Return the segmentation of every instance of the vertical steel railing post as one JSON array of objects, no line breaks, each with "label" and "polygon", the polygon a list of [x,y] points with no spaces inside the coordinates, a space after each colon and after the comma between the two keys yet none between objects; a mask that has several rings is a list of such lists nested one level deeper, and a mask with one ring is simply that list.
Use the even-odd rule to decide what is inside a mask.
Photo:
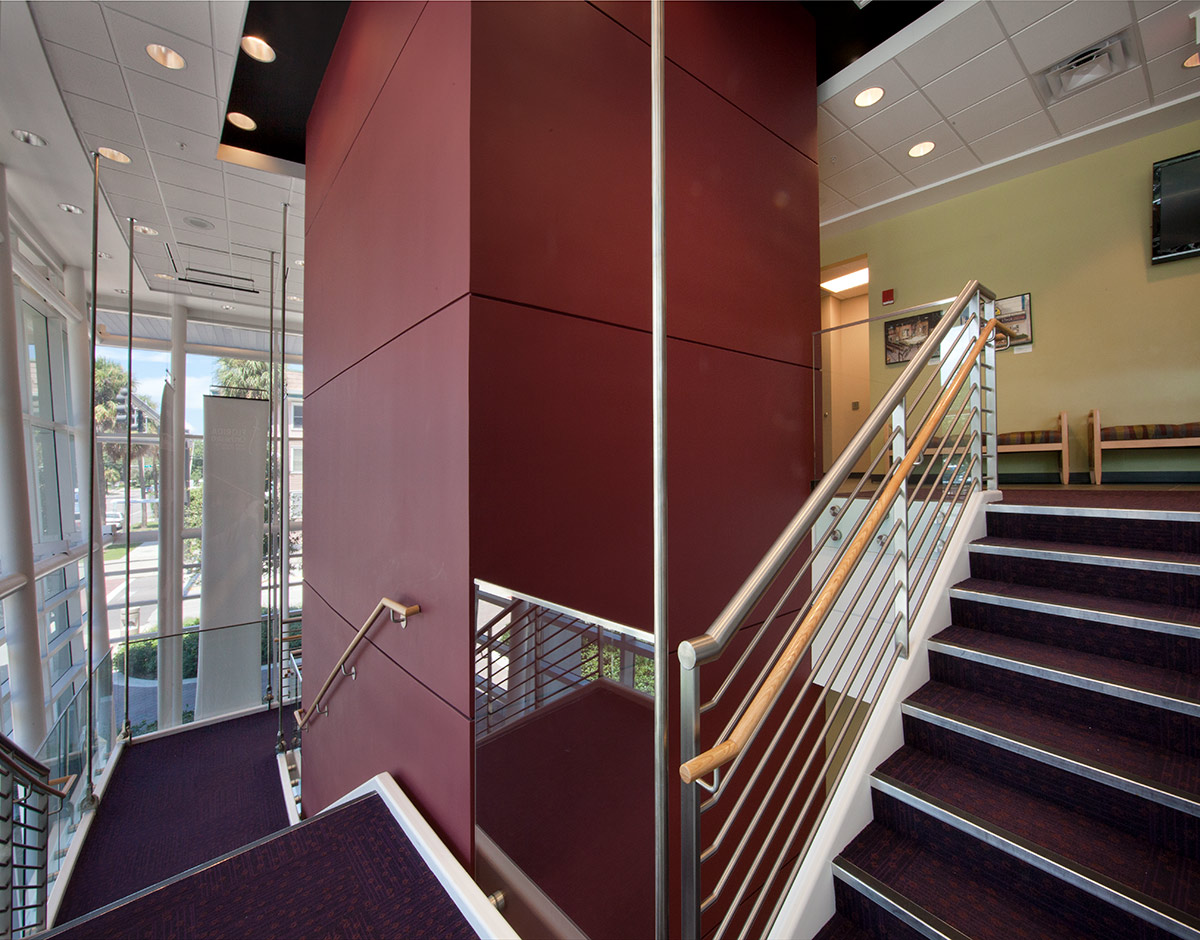
[{"label": "vertical steel railing post", "polygon": [[[969,410],[971,416],[969,435],[973,436],[970,455],[964,454],[963,460],[969,462],[971,456],[975,456],[977,471],[982,479],[985,472],[983,459],[991,453],[986,447],[984,438],[985,428],[983,408],[983,397],[984,373],[980,357],[976,357],[971,368],[968,381],[971,403],[974,407]],[[984,324],[982,317],[983,312],[983,298],[977,290],[968,304],[966,311],[970,318],[967,328],[968,342],[973,342],[979,337]]]},{"label": "vertical steel railing post", "polygon": [[[994,332],[983,351],[983,374],[988,384],[980,383],[981,390],[980,409],[986,416],[985,426],[986,430],[986,489],[994,491],[998,489],[998,377],[996,369],[996,336]],[[995,301],[985,301],[980,318],[981,323],[989,322],[994,315]]]},{"label": "vertical steel railing post", "polygon": [[[700,933],[700,842],[701,792],[697,783],[681,784],[681,925],[680,934],[683,940],[698,940]],[[681,664],[680,673],[680,696],[681,712],[680,751],[681,763],[690,760],[699,753],[699,729],[700,713],[699,664],[689,668]]]}]

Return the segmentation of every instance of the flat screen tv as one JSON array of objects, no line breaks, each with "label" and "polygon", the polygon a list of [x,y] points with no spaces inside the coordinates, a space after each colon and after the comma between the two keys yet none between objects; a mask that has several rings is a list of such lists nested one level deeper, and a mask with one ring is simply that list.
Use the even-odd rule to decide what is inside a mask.
[{"label": "flat screen tv", "polygon": [[1193,152],[1156,162],[1153,167],[1152,230],[1152,264],[1200,255],[1200,149]]}]

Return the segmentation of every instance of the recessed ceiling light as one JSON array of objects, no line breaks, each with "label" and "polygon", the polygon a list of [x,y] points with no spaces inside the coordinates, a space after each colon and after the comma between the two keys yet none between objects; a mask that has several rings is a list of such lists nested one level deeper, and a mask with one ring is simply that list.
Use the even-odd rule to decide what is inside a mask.
[{"label": "recessed ceiling light", "polygon": [[22,142],[34,146],[40,147],[48,145],[46,140],[39,135],[30,131],[21,129],[13,129],[11,132],[13,137]]},{"label": "recessed ceiling light", "polygon": [[1183,66],[1185,68],[1195,68],[1200,67],[1200,52],[1193,53],[1193,54],[1184,61]]},{"label": "recessed ceiling light", "polygon": [[266,63],[274,61],[276,57],[275,50],[264,40],[255,36],[245,35],[242,39],[240,44],[243,51],[252,58],[258,61]]},{"label": "recessed ceiling light", "polygon": [[832,293],[837,293],[869,283],[869,268],[865,267],[857,271],[821,283],[820,287]]},{"label": "recessed ceiling light", "polygon": [[288,299],[294,301],[298,302],[302,302],[302,297],[297,295],[288,295]]},{"label": "recessed ceiling light", "polygon": [[254,131],[257,127],[257,123],[250,117],[239,112],[229,112],[227,115],[227,120],[236,127],[248,131]]},{"label": "recessed ceiling light", "polygon": [[214,224],[207,220],[196,217],[185,217],[183,221],[190,226],[196,229],[206,231],[214,229]]},{"label": "recessed ceiling light", "polygon": [[885,92],[881,87],[874,86],[861,91],[854,99],[855,105],[861,108],[866,108],[874,105],[880,101],[884,96]]},{"label": "recessed ceiling light", "polygon": [[114,291],[119,294],[128,294],[129,290],[126,288],[116,287],[118,288],[114,288]]},{"label": "recessed ceiling light", "polygon": [[113,256],[110,253],[102,251],[98,253],[98,258],[105,260],[111,260]]},{"label": "recessed ceiling light", "polygon": [[100,147],[96,149],[100,155],[113,162],[124,164],[131,163],[131,158],[123,152],[109,147]]},{"label": "recessed ceiling light", "polygon": [[174,276],[168,273],[156,273],[154,277],[165,280],[175,280]]},{"label": "recessed ceiling light", "polygon": [[234,305],[230,304],[223,304],[222,307],[223,310],[230,311],[235,310]]},{"label": "recessed ceiling light", "polygon": [[180,70],[186,67],[186,60],[174,50],[162,44],[152,43],[146,46],[146,52],[156,62],[166,68],[173,70]]},{"label": "recessed ceiling light", "polygon": [[301,268],[305,266],[305,260],[302,258],[294,260],[294,266],[297,267],[301,267]]},{"label": "recessed ceiling light", "polygon": [[909,156],[915,158],[923,157],[935,149],[935,143],[930,141],[924,141],[913,146],[908,152]]},{"label": "recessed ceiling light", "polygon": [[142,235],[151,236],[155,236],[159,234],[158,230],[146,225],[140,224],[135,224],[133,227],[134,232]]},{"label": "recessed ceiling light", "polygon": [[72,214],[83,214],[84,210],[78,206],[73,204],[63,202],[58,204],[59,209]]}]

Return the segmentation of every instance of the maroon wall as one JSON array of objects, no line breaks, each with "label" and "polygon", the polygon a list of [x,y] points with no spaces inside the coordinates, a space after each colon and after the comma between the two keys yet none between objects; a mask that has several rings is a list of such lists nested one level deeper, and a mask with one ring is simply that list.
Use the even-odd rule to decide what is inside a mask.
[{"label": "maroon wall", "polygon": [[[344,680],[305,738],[305,805],[314,811],[379,769],[393,772],[463,858],[472,853],[471,580],[476,577],[648,630],[651,616],[649,47],[645,4],[509,3],[353,4],[310,120],[308,170],[306,599],[309,693],[381,594],[397,595],[424,608],[405,631],[381,621],[354,683]],[[790,4],[668,4],[666,293],[672,645],[703,630],[808,493],[811,451],[811,332],[819,326],[815,95],[811,23]],[[412,729],[400,715],[431,715],[429,728]]]}]

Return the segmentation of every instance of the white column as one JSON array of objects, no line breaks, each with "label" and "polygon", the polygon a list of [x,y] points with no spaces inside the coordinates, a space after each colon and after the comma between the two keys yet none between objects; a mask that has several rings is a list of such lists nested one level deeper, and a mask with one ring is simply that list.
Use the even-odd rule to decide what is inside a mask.
[{"label": "white column", "polygon": [[[96,608],[91,614],[90,642],[94,644],[94,662],[99,663],[109,649],[109,620],[103,552],[101,537],[104,515],[101,482],[103,472],[102,445],[97,444],[94,461],[89,459],[90,423],[95,418],[91,411],[91,373],[90,316],[83,269],[68,265],[64,270],[65,298],[84,315],[84,321],[68,320],[67,329],[71,396],[76,425],[75,448],[80,500],[80,524],[84,541],[88,536],[88,520],[91,513],[96,540],[92,550],[92,570],[97,584],[92,596]],[[90,487],[86,480],[89,466],[95,469]]]},{"label": "white column", "polygon": [[24,749],[35,750],[46,734],[45,700],[35,594],[32,528],[26,470],[26,450],[20,393],[19,372],[24,362],[18,342],[17,313],[13,280],[5,167],[0,163],[0,557],[6,574],[24,575],[26,583],[3,601],[9,670],[10,698],[15,740]]}]

